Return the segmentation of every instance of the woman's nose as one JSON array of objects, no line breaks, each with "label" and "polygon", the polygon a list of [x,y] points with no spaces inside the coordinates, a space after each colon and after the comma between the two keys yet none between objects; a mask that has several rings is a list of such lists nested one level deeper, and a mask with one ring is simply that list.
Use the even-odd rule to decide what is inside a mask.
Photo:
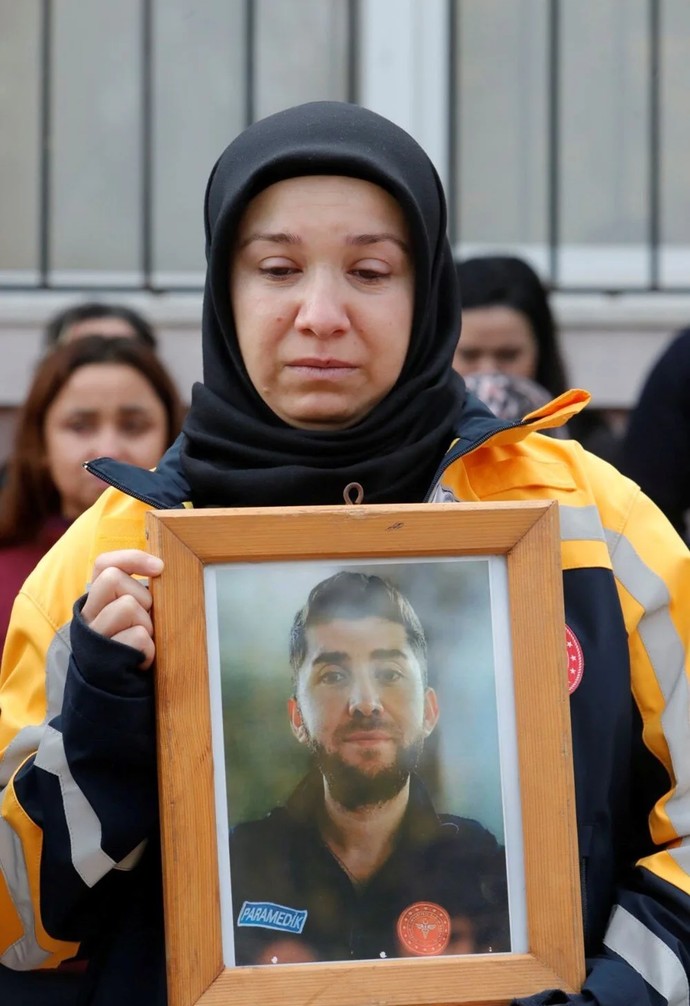
[{"label": "woman's nose", "polygon": [[486,374],[500,372],[502,368],[499,366],[495,355],[489,351],[485,351],[479,356],[473,369],[476,372]]},{"label": "woman's nose", "polygon": [[301,291],[301,299],[295,320],[295,326],[298,331],[321,338],[328,338],[343,334],[348,331],[351,325],[344,282],[322,269],[305,278]]},{"label": "woman's nose", "polygon": [[122,436],[120,432],[116,429],[111,427],[103,427],[94,439],[92,447],[94,451],[93,457],[109,457],[117,460],[128,461],[128,449],[127,438]]}]

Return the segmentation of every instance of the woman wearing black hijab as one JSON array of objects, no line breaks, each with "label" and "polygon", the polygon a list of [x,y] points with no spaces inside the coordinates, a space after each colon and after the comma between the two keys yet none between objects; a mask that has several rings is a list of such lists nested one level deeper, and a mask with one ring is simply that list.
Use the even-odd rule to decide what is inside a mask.
[{"label": "woman wearing black hijab", "polygon": [[[365,502],[423,500],[436,466],[448,444],[463,403],[463,385],[450,368],[460,317],[452,257],[446,237],[446,209],[440,182],[428,158],[411,137],[380,116],[351,105],[315,103],[269,117],[241,134],[222,155],[212,174],[206,194],[205,217],[208,266],[203,319],[204,384],[195,386],[181,462],[198,506],[223,500],[224,505],[339,503],[345,485],[354,480],[363,485]],[[414,268],[414,310],[410,348],[401,373],[390,393],[360,422],[347,431],[297,430],[283,423],[261,399],[248,376],[238,346],[228,284],[228,267],[242,210],[254,195],[282,178],[332,174],[357,177],[381,186],[399,202],[408,223]]]},{"label": "woman wearing black hijab", "polygon": [[[665,520],[636,487],[578,446],[535,433],[568,420],[588,398],[574,391],[535,412],[529,422],[502,423],[466,391],[451,366],[460,319],[458,290],[448,241],[444,195],[431,161],[404,131],[372,112],[347,104],[318,102],[281,112],[249,128],[229,146],[213,169],[204,203],[208,267],[203,316],[204,383],[197,386],[183,434],[154,473],[102,459],[89,468],[114,486],[73,526],[27,581],[15,607],[0,675],[0,783],[3,787],[0,865],[8,894],[0,918],[0,964],[18,980],[79,952],[90,961],[84,996],[92,1006],[162,1006],[166,1002],[158,835],[151,665],[155,651],[148,592],[138,578],[159,575],[163,563],[145,552],[144,519],[149,508],[341,503],[346,485],[357,482],[367,503],[389,502],[554,499],[560,504],[578,824],[585,870],[582,877],[589,975],[581,995],[554,993],[530,997],[530,1002],[641,1006],[685,1001],[675,994],[690,973],[690,877],[684,853],[690,809],[690,732],[684,664],[690,633],[688,552]],[[32,985],[23,1002],[45,1003]]]}]

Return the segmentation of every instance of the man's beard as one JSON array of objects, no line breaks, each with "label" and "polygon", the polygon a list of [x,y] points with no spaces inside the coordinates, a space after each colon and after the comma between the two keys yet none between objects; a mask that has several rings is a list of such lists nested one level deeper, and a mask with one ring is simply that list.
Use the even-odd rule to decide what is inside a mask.
[{"label": "man's beard", "polygon": [[424,738],[420,737],[408,746],[397,748],[393,763],[377,770],[367,771],[366,767],[353,765],[343,760],[338,753],[328,751],[309,734],[308,746],[314,756],[316,764],[326,781],[331,795],[335,801],[349,811],[385,803],[398,795],[408,781],[411,772],[417,767],[422,751]]}]

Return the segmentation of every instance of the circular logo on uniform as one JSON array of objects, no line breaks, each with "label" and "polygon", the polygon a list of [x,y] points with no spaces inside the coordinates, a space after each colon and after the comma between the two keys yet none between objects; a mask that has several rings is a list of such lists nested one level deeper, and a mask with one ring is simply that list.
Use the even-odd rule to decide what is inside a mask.
[{"label": "circular logo on uniform", "polygon": [[574,632],[566,625],[565,629],[566,635],[566,645],[568,664],[567,669],[569,694],[572,694],[577,688],[581,682],[583,676],[584,666],[584,658],[581,645]]},{"label": "circular logo on uniform", "polygon": [[400,914],[397,924],[398,937],[405,948],[415,955],[434,955],[442,953],[448,945],[451,929],[450,917],[444,908],[437,904],[429,902],[418,902],[409,906]]}]

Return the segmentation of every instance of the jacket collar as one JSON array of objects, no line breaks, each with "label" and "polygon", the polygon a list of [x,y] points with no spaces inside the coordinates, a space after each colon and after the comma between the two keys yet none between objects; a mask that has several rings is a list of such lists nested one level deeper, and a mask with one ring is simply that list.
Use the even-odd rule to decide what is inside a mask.
[{"label": "jacket collar", "polygon": [[573,388],[529,414],[522,420],[509,422],[498,419],[485,404],[469,391],[466,400],[455,437],[441,461],[425,498],[425,503],[431,499],[444,471],[459,458],[470,453],[490,440],[492,446],[500,446],[521,441],[530,433],[544,431],[562,426],[587,405],[591,397],[588,392]]},{"label": "jacket collar", "polygon": [[496,444],[503,444],[522,440],[530,433],[561,427],[582,410],[589,402],[591,398],[588,392],[580,389],[571,389],[525,416],[521,421],[506,421],[497,419],[487,406],[469,391],[457,431],[457,442],[463,444],[465,453],[478,447],[488,439],[496,437]]},{"label": "jacket collar", "polygon": [[[561,426],[584,408],[590,400],[589,393],[575,388],[563,394],[517,422],[500,421],[475,395],[468,393],[454,438],[436,473],[427,497],[429,497],[442,472],[455,460],[490,440],[498,446],[523,440],[529,433]],[[109,485],[157,509],[171,509],[192,507],[190,487],[181,470],[180,455],[184,433],[180,435],[168,450],[155,470],[151,471],[108,458],[99,458],[86,463],[84,467]]]},{"label": "jacket collar", "polygon": [[180,434],[154,470],[148,470],[109,458],[102,457],[85,463],[84,467],[92,474],[126,494],[151,506],[155,509],[170,509],[190,507],[190,488],[181,470],[180,455],[183,434]]}]

